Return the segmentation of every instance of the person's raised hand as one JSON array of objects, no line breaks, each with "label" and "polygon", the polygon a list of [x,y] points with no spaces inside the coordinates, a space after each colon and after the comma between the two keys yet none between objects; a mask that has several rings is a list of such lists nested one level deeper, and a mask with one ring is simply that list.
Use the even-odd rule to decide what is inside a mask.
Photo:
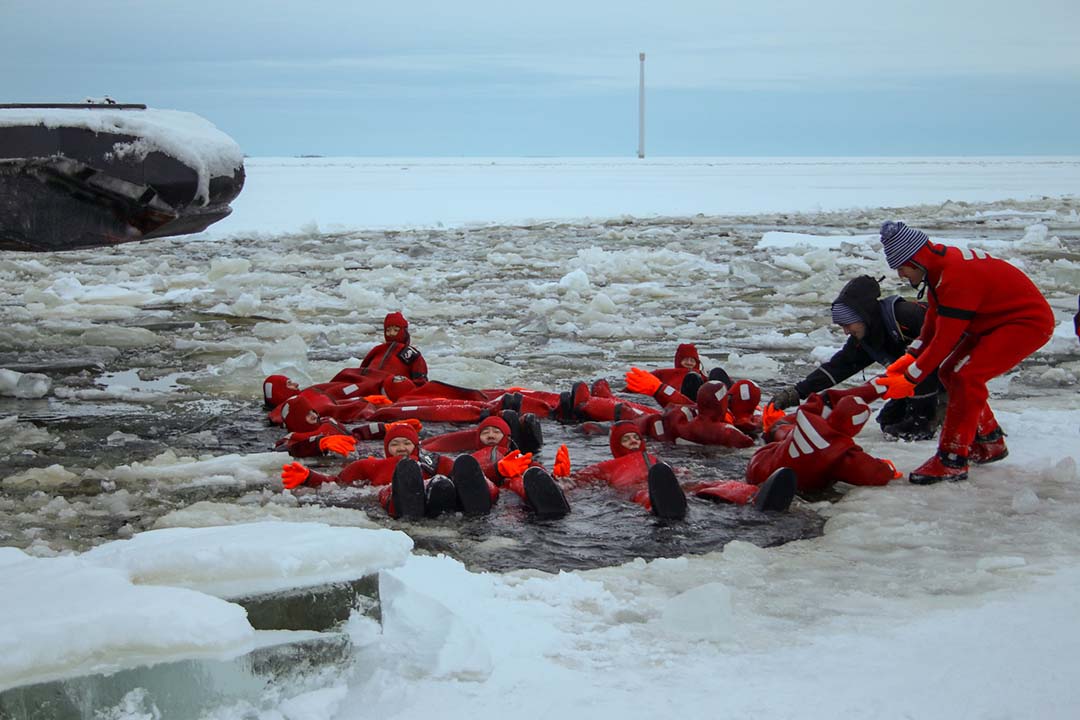
[{"label": "person's raised hand", "polygon": [[297,462],[293,462],[283,466],[281,476],[284,487],[291,490],[303,484],[310,474],[310,470]]},{"label": "person's raised hand", "polygon": [[631,392],[649,395],[653,395],[660,387],[662,383],[655,375],[639,368],[633,367],[625,374],[627,389]]},{"label": "person's raised hand", "polygon": [[552,471],[553,477],[562,478],[570,477],[571,469],[571,462],[567,446],[563,444],[558,449],[556,453]]},{"label": "person's raised hand", "polygon": [[900,374],[905,372],[911,364],[915,361],[915,357],[910,354],[905,354],[886,367],[886,374]]}]

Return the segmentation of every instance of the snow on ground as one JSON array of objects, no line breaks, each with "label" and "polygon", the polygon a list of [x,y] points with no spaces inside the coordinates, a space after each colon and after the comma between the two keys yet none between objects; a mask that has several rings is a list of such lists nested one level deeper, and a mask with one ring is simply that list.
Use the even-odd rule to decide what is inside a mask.
[{"label": "snow on ground", "polygon": [[[938,237],[985,247],[1025,268],[1047,294],[1058,314],[1059,332],[1026,366],[991,385],[1012,454],[1002,463],[973,470],[971,482],[922,488],[899,482],[883,488],[849,488],[842,501],[815,506],[829,518],[823,537],[766,549],[735,541],[716,553],[559,574],[470,572],[452,558],[415,556],[382,576],[383,628],[357,616],[348,627],[358,647],[350,679],[304,695],[216,708],[213,718],[597,717],[707,716],[805,718],[1072,718],[1080,698],[1073,676],[1080,644],[1080,476],[1080,354],[1070,326],[1080,280],[1075,199],[1061,196],[1080,188],[1080,161],[1067,159],[720,161],[414,161],[254,159],[235,214],[203,237],[56,256],[0,255],[0,313],[9,332],[5,351],[59,355],[75,344],[100,366],[55,381],[47,398],[0,399],[33,412],[44,402],[62,416],[82,402],[113,402],[164,414],[182,398],[256,398],[260,377],[282,367],[319,381],[368,344],[387,309],[404,309],[435,376],[468,385],[531,384],[560,390],[569,380],[621,374],[630,364],[667,363],[676,342],[695,339],[707,359],[773,388],[805,371],[843,340],[828,321],[827,305],[852,274],[887,272],[871,235],[882,220],[900,217]],[[219,437],[196,428],[148,456],[65,457],[62,438],[13,413],[0,420],[0,449],[22,469],[3,478],[4,536],[28,550],[20,565],[60,561],[82,569],[118,544],[71,557],[59,536],[79,518],[124,517],[128,533],[140,530],[140,497],[208,482],[247,488],[240,502],[198,502],[164,515],[156,526],[180,530],[267,518],[362,526],[352,511],[314,513],[273,488],[277,458],[266,453],[237,454],[218,449]],[[239,544],[236,556],[162,549],[142,532],[110,581],[119,593],[135,563],[183,569],[200,558],[224,575],[249,562],[270,576],[280,572],[281,543]],[[908,472],[932,452],[928,443],[890,443],[869,426],[858,441]],[[124,639],[138,634],[96,603],[80,605],[82,622]],[[44,621],[38,653],[62,658],[70,642]],[[122,415],[118,448],[139,431]],[[327,535],[325,553],[357,552]],[[528,217],[543,219],[532,227],[489,223]],[[475,227],[416,229],[439,223],[488,222]],[[563,223],[553,219],[586,216],[609,219]],[[80,496],[70,489],[88,484],[99,492]],[[899,212],[873,208],[926,202]],[[142,708],[116,717],[153,716]],[[907,291],[891,278],[885,292]],[[975,209],[961,202],[1002,201]]]}]

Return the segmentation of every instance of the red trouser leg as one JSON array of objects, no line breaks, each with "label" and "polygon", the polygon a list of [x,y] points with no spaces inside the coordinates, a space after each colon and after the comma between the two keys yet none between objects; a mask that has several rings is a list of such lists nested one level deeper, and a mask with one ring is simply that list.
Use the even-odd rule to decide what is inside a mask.
[{"label": "red trouser leg", "polygon": [[721,481],[719,482],[708,482],[698,483],[687,488],[687,492],[697,496],[717,501],[722,501],[739,505],[749,504],[756,496],[759,489],[757,485],[733,481]]},{"label": "red trouser leg", "polygon": [[988,393],[986,382],[1008,371],[1048,341],[1053,328],[1046,329],[1033,322],[1004,325],[983,336],[964,338],[939,367],[939,376],[948,393],[949,400],[939,444],[941,450],[966,457],[977,430],[992,431],[996,426],[996,421],[987,403]]}]

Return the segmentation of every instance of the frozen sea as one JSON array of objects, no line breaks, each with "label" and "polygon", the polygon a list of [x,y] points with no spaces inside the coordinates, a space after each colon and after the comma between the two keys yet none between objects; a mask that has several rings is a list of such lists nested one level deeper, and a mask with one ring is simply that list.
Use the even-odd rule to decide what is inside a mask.
[{"label": "frozen sea", "polygon": [[[274,685],[258,697],[208,708],[206,718],[653,717],[1070,718],[1076,716],[1080,593],[1080,345],[1071,330],[1080,278],[1080,158],[470,159],[248,158],[248,181],[231,217],[199,236],[63,254],[0,254],[0,343],[1,565],[18,590],[0,593],[0,686],[180,658],[244,652],[255,642],[231,598],[238,590],[333,577],[329,568],[382,568],[383,626],[354,617],[351,660]],[[905,292],[882,260],[875,229],[885,219],[902,219],[940,240],[985,248],[1028,271],[1053,304],[1060,326],[1049,344],[990,388],[1012,452],[1007,462],[975,470],[967,484],[841,489],[833,502],[798,503],[794,517],[821,521],[784,545],[767,536],[731,539],[720,531],[731,510],[695,504],[683,548],[658,524],[628,508],[589,518],[586,497],[568,522],[608,519],[582,566],[542,545],[548,536],[508,513],[491,527],[392,523],[379,515],[365,490],[283,493],[258,400],[261,377],[276,370],[323,381],[377,341],[384,313],[402,309],[436,379],[469,386],[521,385],[561,391],[576,379],[619,378],[628,367],[665,365],[679,342],[696,342],[707,362],[773,390],[808,371],[841,344],[826,308],[844,282],[857,273],[885,276],[885,292]],[[736,474],[752,453],[662,447],[659,452],[701,473]],[[908,472],[933,451],[928,443],[888,443],[871,422],[858,442]],[[135,693],[119,706],[98,709],[108,718],[160,717],[152,693]],[[574,460],[602,457],[601,439]],[[134,620],[144,606],[164,620]]]}]

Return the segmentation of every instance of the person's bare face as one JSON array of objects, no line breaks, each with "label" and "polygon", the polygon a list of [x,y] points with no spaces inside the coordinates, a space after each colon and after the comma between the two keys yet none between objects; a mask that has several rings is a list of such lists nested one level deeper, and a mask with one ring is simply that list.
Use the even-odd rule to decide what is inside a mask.
[{"label": "person's bare face", "polygon": [[897,269],[897,273],[899,277],[908,281],[912,288],[918,288],[920,284],[924,281],[926,274],[925,270],[914,265],[906,264]]},{"label": "person's bare face", "polygon": [[628,432],[620,438],[620,446],[628,450],[635,451],[640,449],[642,445],[641,436],[635,432]]},{"label": "person's bare face", "polygon": [[490,447],[498,445],[506,435],[498,427],[488,426],[481,429],[479,435],[480,442],[485,446]]},{"label": "person's bare face", "polygon": [[385,338],[392,339],[396,337],[400,334],[401,328],[397,326],[389,326],[384,329]]},{"label": "person's bare face", "polygon": [[398,437],[391,440],[387,445],[388,457],[407,457],[411,455],[415,448],[415,444],[407,438],[402,437]]},{"label": "person's bare face", "polygon": [[863,322],[853,322],[855,323],[842,324],[841,327],[844,333],[849,336],[853,337],[857,340],[861,340],[865,338],[867,330],[867,325]]},{"label": "person's bare face", "polygon": [[692,356],[688,356],[683,358],[680,362],[680,366],[684,368],[691,369],[695,369],[697,365],[697,361]]},{"label": "person's bare face", "polygon": [[288,379],[284,386],[288,389],[295,391],[299,391],[300,388],[298,383],[294,380]]},{"label": "person's bare face", "polygon": [[305,417],[306,422],[310,425],[314,425],[319,423],[320,417],[318,413],[314,410],[309,410]]}]

